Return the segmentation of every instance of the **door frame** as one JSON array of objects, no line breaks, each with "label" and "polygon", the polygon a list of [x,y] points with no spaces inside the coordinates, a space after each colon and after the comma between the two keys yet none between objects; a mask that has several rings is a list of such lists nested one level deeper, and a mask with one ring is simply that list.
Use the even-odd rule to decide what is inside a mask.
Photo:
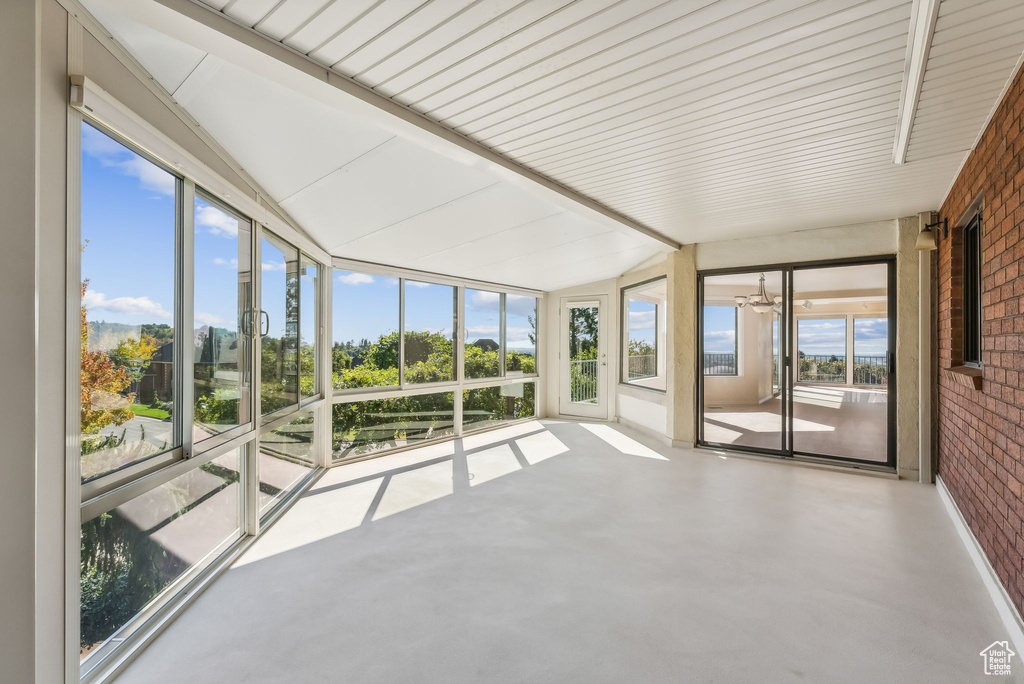
[{"label": "door frame", "polygon": [[[558,362],[558,415],[607,420],[609,413],[608,379],[609,357],[608,335],[609,319],[609,298],[607,294],[560,297],[559,303]],[[569,342],[566,311],[572,305],[592,304],[596,302],[598,309],[598,345],[597,404],[591,405],[569,402]]]},{"label": "door frame", "polygon": [[[812,261],[793,262],[701,270],[697,271],[696,388],[695,417],[698,447],[721,449],[799,461],[840,464],[856,468],[890,471],[896,470],[896,417],[897,395],[896,355],[896,331],[898,318],[896,290],[896,254],[883,254],[871,256]],[[793,291],[793,271],[834,267],[887,264],[887,305],[886,316],[889,320],[887,335],[887,368],[886,461],[882,462],[796,450],[792,446],[793,424],[793,388],[796,382],[792,352],[792,342],[794,338]],[[709,276],[764,272],[781,271],[783,275],[783,289],[784,307],[780,336],[782,363],[780,382],[782,394],[782,448],[778,450],[710,442],[704,439],[703,309],[705,279]]]}]

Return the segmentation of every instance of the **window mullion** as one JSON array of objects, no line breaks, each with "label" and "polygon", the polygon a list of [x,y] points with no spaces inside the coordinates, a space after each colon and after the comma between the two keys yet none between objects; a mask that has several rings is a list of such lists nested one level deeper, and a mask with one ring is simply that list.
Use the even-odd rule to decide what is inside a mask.
[{"label": "window mullion", "polygon": [[177,224],[180,229],[177,273],[179,278],[177,303],[178,315],[175,337],[176,409],[174,414],[178,417],[175,428],[178,432],[184,459],[194,456],[193,429],[194,404],[193,400],[194,358],[192,347],[194,324],[194,217],[195,185],[193,180],[178,181],[179,193],[178,209],[180,214]]},{"label": "window mullion", "polygon": [[399,310],[398,343],[399,389],[405,389],[405,294],[406,282],[405,278],[398,278],[399,290]]},{"label": "window mullion", "polygon": [[506,307],[507,307],[506,298],[506,293],[500,293],[499,308],[499,372],[498,377],[503,378],[506,374],[507,336]]}]

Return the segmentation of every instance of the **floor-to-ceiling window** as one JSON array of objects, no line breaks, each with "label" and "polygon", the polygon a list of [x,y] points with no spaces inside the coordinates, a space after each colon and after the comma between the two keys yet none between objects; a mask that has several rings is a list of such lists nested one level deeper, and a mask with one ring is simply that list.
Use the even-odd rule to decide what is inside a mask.
[{"label": "floor-to-ceiling window", "polygon": [[[81,211],[72,238],[81,254],[81,267],[70,272],[81,320],[74,340],[81,350],[71,382],[76,387],[78,423],[73,429],[79,477],[68,484],[81,498],[77,590],[77,627],[82,675],[102,671],[184,597],[243,538],[259,531],[259,515],[268,515],[321,464],[317,427],[324,404],[319,373],[321,264],[286,241],[255,225],[246,214],[97,124],[84,120],[73,149],[79,150],[78,183]],[[257,389],[266,391],[260,412],[256,412]],[[262,374],[253,377],[262,347]],[[260,435],[255,417],[266,413]]]}]

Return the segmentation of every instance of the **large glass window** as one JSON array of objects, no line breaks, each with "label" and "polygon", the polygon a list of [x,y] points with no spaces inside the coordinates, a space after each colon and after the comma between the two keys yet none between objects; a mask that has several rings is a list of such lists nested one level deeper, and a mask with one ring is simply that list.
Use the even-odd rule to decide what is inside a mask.
[{"label": "large glass window", "polygon": [[505,308],[505,365],[507,374],[537,374],[536,358],[537,337],[537,298],[512,294],[507,294]]},{"label": "large glass window", "polygon": [[704,348],[703,357],[704,375],[721,375],[732,376],[737,375],[738,363],[737,329],[738,325],[737,307],[733,306],[717,305],[704,305],[703,335]]},{"label": "large glass window", "polygon": [[854,385],[886,385],[888,372],[887,354],[888,346],[888,317],[855,317],[853,324],[854,337],[853,341],[854,353],[853,381]]},{"label": "large glass window", "polygon": [[316,458],[314,434],[315,428],[315,411],[304,411],[285,424],[263,433],[260,438],[259,477],[259,507],[261,516],[290,493],[308,474],[316,466]]},{"label": "large glass window", "polygon": [[[135,627],[133,619],[193,567],[208,562],[242,535],[240,466],[244,448],[239,448],[224,454],[87,521],[81,526],[80,603],[80,655],[83,660],[98,661]],[[89,668],[89,663],[83,663],[83,671]]]},{"label": "large glass window", "polygon": [[207,437],[249,422],[251,377],[249,366],[252,279],[251,266],[251,222],[212,200],[198,194],[194,201],[194,298],[193,367],[194,439],[197,443]]},{"label": "large glass window", "polygon": [[498,386],[468,389],[463,391],[463,426],[465,430],[477,429],[501,424],[501,423],[535,416],[535,385],[532,381]]},{"label": "large glass window", "polygon": [[335,270],[333,288],[333,324],[332,375],[334,389],[398,386],[399,382],[399,336],[400,294],[398,278]]},{"label": "large glass window", "polygon": [[454,434],[454,393],[448,392],[337,404],[333,405],[333,461],[364,455],[392,448],[411,445]]},{"label": "large glass window", "polygon": [[299,314],[300,328],[299,350],[300,394],[303,399],[315,396],[319,393],[317,378],[316,350],[319,331],[318,287],[320,270],[317,263],[303,253],[300,258],[300,310]]},{"label": "large glass window", "polygon": [[665,278],[622,290],[623,326],[622,381],[630,384],[664,390],[666,377],[665,372],[667,365],[664,357],[666,346],[666,330],[665,319],[667,308],[667,281]]},{"label": "large glass window", "polygon": [[81,129],[81,423],[81,477],[85,482],[180,445],[180,429],[176,429],[174,368],[176,268],[176,215],[181,187],[176,177],[85,122]]},{"label": "large glass window", "polygon": [[464,366],[466,379],[496,377],[500,375],[501,335],[501,297],[500,293],[471,289],[465,289],[465,353]]},{"label": "large glass window", "polygon": [[847,319],[843,318],[797,318],[797,334],[799,369],[798,381],[812,383],[846,384],[846,329]]},{"label": "large glass window", "polygon": [[262,265],[261,312],[262,339],[261,344],[261,393],[262,415],[268,414],[298,402],[298,322],[299,302],[298,251],[287,243],[265,231],[261,246]]},{"label": "large glass window", "polygon": [[455,287],[404,279],[405,290],[404,323],[404,383],[409,384],[454,381],[453,334],[457,300]]}]

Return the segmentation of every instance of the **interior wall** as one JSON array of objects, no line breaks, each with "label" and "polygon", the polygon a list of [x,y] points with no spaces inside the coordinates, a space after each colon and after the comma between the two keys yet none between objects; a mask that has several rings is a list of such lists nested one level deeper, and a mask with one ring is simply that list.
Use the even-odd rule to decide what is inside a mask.
[{"label": "interior wall", "polygon": [[[940,211],[940,218],[949,221],[949,235],[939,240],[937,262],[938,304],[938,412],[937,429],[939,474],[1019,612],[1024,610],[1024,422],[1024,249],[1024,116],[1024,74],[1018,72],[952,187]],[[979,198],[982,204],[982,383],[980,389],[949,369],[963,364],[962,275],[962,221],[968,208]]]},{"label": "interior wall", "polygon": [[0,594],[0,655],[5,679],[27,682],[35,681],[34,652],[35,648],[34,581],[35,553],[34,549],[35,423],[35,338],[36,320],[33,298],[26,296],[26,285],[36,282],[36,259],[38,219],[36,202],[37,136],[36,104],[37,44],[39,28],[35,1],[16,0],[5,3],[0,29],[0,59],[5,66],[0,72],[4,96],[0,101],[0,150],[0,205],[4,210],[4,249],[0,251],[0,307],[5,325],[0,326],[0,345],[10,362],[4,373],[4,386],[16,390],[0,393],[0,427],[4,435],[4,475],[0,480],[0,510],[6,523],[0,527],[0,566],[5,588]]},{"label": "interior wall", "polygon": [[[615,417],[622,422],[642,427],[665,436],[668,431],[669,410],[667,392],[667,370],[668,348],[668,329],[672,326],[673,312],[673,291],[669,278],[671,255],[659,255],[655,263],[648,264],[620,276],[616,282],[616,299],[621,299],[620,294],[623,288],[661,277],[666,277],[667,300],[663,310],[665,325],[658,329],[658,367],[666,369],[665,377],[666,391],[640,387],[620,382],[620,372],[615,372]],[[615,340],[620,347],[623,343],[625,333],[619,328]],[[619,364],[616,368],[621,369],[622,358],[620,353]]]}]

